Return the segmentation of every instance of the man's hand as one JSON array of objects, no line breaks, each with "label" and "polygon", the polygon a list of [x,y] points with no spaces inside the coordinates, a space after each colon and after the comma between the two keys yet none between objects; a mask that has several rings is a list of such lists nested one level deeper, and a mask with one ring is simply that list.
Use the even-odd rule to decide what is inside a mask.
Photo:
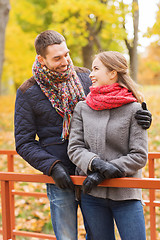
[{"label": "man's hand", "polygon": [[91,167],[92,171],[96,172],[97,171],[103,175],[106,179],[115,178],[124,177],[125,175],[123,171],[122,171],[111,163],[109,162],[104,161],[99,158],[94,158],[91,164]]},{"label": "man's hand", "polygon": [[148,109],[147,108],[146,104],[144,101],[142,104],[142,110],[138,110],[135,115],[136,120],[137,118],[137,123],[142,126],[143,129],[148,129],[150,127],[152,120],[152,116]]},{"label": "man's hand", "polygon": [[61,162],[57,162],[52,169],[51,173],[51,177],[52,177],[56,184],[56,186],[57,186],[62,189],[70,189],[74,190],[74,185],[71,179],[69,174]]},{"label": "man's hand", "polygon": [[97,172],[93,172],[95,173],[92,173],[88,176],[87,177],[84,181],[82,187],[84,195],[85,194],[89,193],[93,188],[94,187],[101,183],[105,178],[102,176],[103,175]]}]

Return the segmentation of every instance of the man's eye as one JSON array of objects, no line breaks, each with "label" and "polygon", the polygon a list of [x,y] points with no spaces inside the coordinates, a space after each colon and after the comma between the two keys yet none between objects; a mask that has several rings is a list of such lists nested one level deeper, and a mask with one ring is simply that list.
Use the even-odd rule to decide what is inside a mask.
[{"label": "man's eye", "polygon": [[59,61],[61,59],[59,58],[55,58],[55,61]]}]

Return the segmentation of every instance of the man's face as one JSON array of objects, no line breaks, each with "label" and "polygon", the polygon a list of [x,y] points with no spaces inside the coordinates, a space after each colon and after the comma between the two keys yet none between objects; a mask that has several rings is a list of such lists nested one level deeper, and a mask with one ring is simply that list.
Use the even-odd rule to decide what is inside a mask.
[{"label": "man's face", "polygon": [[71,60],[70,57],[69,53],[69,49],[68,49],[66,44],[64,41],[60,44],[49,45],[46,50],[46,57],[38,56],[38,58],[39,62],[43,65],[46,65],[50,70],[55,71],[61,73],[65,72],[66,71]]}]

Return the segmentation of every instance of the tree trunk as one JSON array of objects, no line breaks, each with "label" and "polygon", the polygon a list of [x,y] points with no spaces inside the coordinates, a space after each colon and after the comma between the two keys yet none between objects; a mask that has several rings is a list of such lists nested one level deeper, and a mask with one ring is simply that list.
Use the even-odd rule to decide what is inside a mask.
[{"label": "tree trunk", "polygon": [[7,22],[8,22],[9,14],[10,7],[9,0],[0,0],[0,94],[2,94],[2,85],[1,83],[2,73],[4,58],[5,39],[5,33]]},{"label": "tree trunk", "polygon": [[83,62],[83,66],[91,70],[92,64],[92,60],[94,52],[93,49],[93,41],[89,42],[88,43],[86,46],[82,47],[82,52]]},{"label": "tree trunk", "polygon": [[130,73],[133,80],[137,82],[138,65],[138,56],[137,52],[138,40],[138,33],[139,19],[139,15],[138,0],[133,0],[133,5],[134,9],[133,16],[134,34],[133,43],[131,48],[129,52],[130,58]]}]

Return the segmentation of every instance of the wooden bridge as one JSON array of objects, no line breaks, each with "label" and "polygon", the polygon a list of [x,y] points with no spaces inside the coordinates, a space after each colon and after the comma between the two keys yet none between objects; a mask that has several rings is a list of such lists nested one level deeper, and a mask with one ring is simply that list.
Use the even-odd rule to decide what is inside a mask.
[{"label": "wooden bridge", "polygon": [[[38,193],[36,192],[32,193],[20,191],[15,191],[14,186],[14,182],[54,183],[53,179],[48,176],[40,174],[23,174],[14,172],[14,156],[17,155],[16,151],[8,150],[0,150],[0,155],[7,155],[8,172],[0,172],[1,190],[2,219],[2,229],[0,229],[0,234],[2,234],[4,240],[15,240],[16,236],[35,237],[42,239],[49,239],[56,240],[55,236],[49,234],[37,233],[25,231],[20,231],[16,230],[15,217],[15,195],[25,196],[42,197],[47,197],[46,193]],[[149,189],[149,199],[144,201],[147,207],[149,205],[150,213],[150,240],[159,240],[156,237],[156,213],[155,208],[160,206],[160,201],[156,201],[155,196],[155,190],[160,189],[160,178],[155,178],[155,161],[160,161],[160,153],[148,153],[148,160],[149,178],[138,179],[128,178],[115,179],[106,180],[98,186],[112,187],[135,188]],[[71,176],[72,180],[75,185],[81,185],[86,177],[75,176]]]}]

